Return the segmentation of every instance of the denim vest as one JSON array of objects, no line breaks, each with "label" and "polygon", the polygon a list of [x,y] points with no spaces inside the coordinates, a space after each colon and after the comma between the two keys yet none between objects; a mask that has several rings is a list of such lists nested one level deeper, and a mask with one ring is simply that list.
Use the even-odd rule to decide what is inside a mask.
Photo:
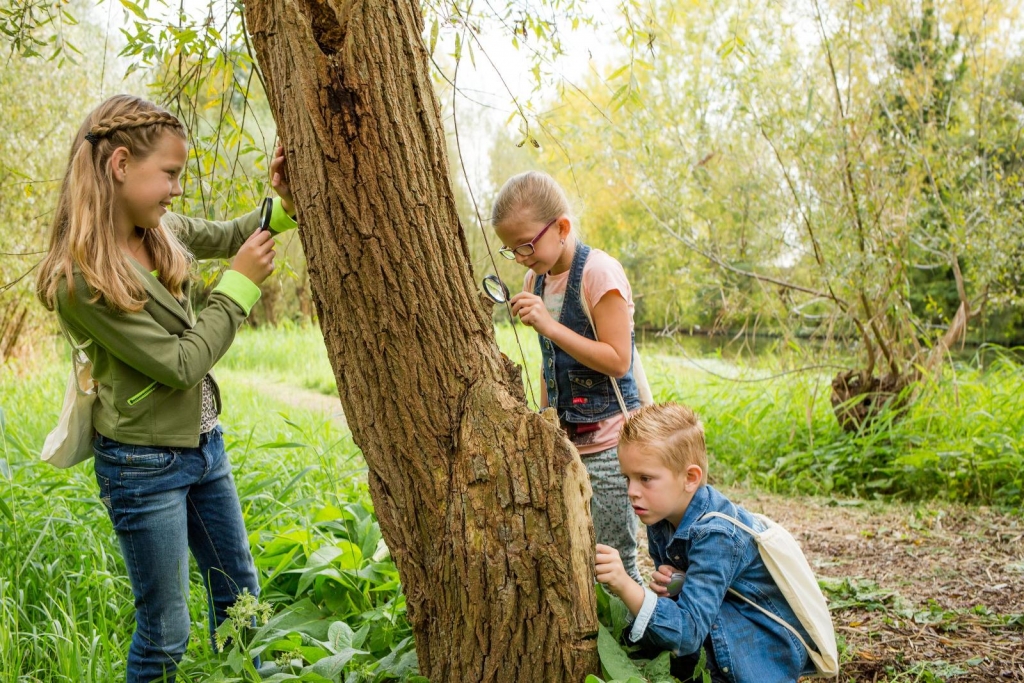
[{"label": "denim vest", "polygon": [[738,519],[752,528],[761,528],[747,510],[734,504],[709,484],[699,488],[691,500],[677,530],[664,520],[648,527],[649,551],[655,566],[666,564],[686,572],[683,589],[677,598],[659,598],[642,637],[646,644],[683,655],[697,651],[710,636],[715,663],[728,680],[735,683],[793,683],[799,676],[813,674],[815,669],[804,647],[786,628],[775,622],[754,607],[728,594],[727,589],[732,588],[795,627],[808,643],[812,642],[761,559],[757,544],[749,534],[725,520],[704,515],[716,510]]},{"label": "denim vest", "polygon": [[[556,408],[560,421],[578,424],[589,424],[608,419],[621,412],[612,384],[613,379],[580,363],[546,337],[539,335],[545,380],[549,406]],[[591,341],[597,338],[581,305],[583,269],[591,249],[577,239],[565,294],[558,322]],[[640,407],[639,393],[633,377],[633,366],[631,361],[629,372],[617,382],[628,410],[632,411]],[[535,278],[534,294],[543,297],[545,274]],[[631,345],[635,338],[631,333]]]}]

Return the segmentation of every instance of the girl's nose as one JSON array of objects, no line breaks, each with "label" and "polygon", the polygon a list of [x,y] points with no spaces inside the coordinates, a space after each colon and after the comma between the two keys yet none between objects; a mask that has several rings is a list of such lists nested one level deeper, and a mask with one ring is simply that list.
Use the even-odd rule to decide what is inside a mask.
[{"label": "girl's nose", "polygon": [[171,189],[171,195],[174,197],[182,196],[183,192],[180,180],[175,179]]}]

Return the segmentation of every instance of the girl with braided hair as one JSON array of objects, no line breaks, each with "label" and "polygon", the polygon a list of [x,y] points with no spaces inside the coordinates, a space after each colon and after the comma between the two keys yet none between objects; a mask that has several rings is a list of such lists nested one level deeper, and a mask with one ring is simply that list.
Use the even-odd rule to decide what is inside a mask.
[{"label": "girl with braided hair", "polygon": [[[95,471],[101,497],[117,535],[135,597],[136,627],[128,653],[127,682],[173,680],[189,637],[189,549],[195,558],[208,594],[211,636],[241,592],[259,593],[259,584],[218,420],[222,398],[210,369],[224,355],[261,292],[258,286],[274,271],[274,234],[295,225],[292,195],[282,147],[277,147],[270,167],[276,198],[270,231],[259,231],[259,210],[225,223],[196,219],[167,212],[172,201],[183,193],[179,180],[187,159],[186,131],[175,115],[141,98],[118,94],[90,112],[74,139],[51,230],[50,247],[38,274],[37,294],[76,345],[86,344],[98,390],[93,412]],[[193,313],[189,269],[194,259],[234,257],[200,314]]]}]

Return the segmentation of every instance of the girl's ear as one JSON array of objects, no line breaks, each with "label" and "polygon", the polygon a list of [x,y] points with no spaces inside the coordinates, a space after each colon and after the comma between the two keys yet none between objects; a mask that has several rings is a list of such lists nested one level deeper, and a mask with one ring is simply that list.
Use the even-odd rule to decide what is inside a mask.
[{"label": "girl's ear", "polygon": [[124,182],[126,174],[126,169],[127,163],[130,159],[131,155],[129,151],[126,147],[121,146],[116,148],[112,153],[108,162],[110,166],[111,172],[115,180],[119,182]]},{"label": "girl's ear", "polygon": [[557,225],[560,239],[563,240],[567,238],[572,228],[571,220],[567,216],[563,216],[557,219]]}]

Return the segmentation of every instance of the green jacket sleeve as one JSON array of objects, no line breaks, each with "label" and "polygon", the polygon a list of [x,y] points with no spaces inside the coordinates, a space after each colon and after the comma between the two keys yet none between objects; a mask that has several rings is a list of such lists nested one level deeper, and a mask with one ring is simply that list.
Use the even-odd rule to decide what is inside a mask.
[{"label": "green jacket sleeve", "polygon": [[[245,241],[259,226],[259,208],[231,221],[213,221],[169,213],[164,218],[165,223],[189,249],[196,259],[227,258],[234,256]],[[280,198],[275,198],[270,231],[276,234],[296,226],[296,222],[286,214],[281,206]]]},{"label": "green jacket sleeve", "polygon": [[[110,355],[139,372],[162,384],[175,389],[188,389],[198,384],[230,347],[238,328],[246,317],[243,308],[224,293],[215,291],[210,296],[206,308],[200,313],[192,327],[187,327],[151,298],[144,309],[137,313],[122,313],[114,311],[101,301],[90,302],[91,293],[81,276],[76,274],[74,296],[68,296],[66,284],[62,282],[57,293],[58,311],[62,318],[79,333],[78,337],[88,337],[104,348]],[[168,323],[182,329],[180,336],[168,330]]]},{"label": "green jacket sleeve", "polygon": [[245,241],[259,226],[259,211],[255,210],[238,218],[228,221],[214,221],[169,213],[163,218],[164,222],[188,248],[196,259],[229,258],[234,255]]}]

